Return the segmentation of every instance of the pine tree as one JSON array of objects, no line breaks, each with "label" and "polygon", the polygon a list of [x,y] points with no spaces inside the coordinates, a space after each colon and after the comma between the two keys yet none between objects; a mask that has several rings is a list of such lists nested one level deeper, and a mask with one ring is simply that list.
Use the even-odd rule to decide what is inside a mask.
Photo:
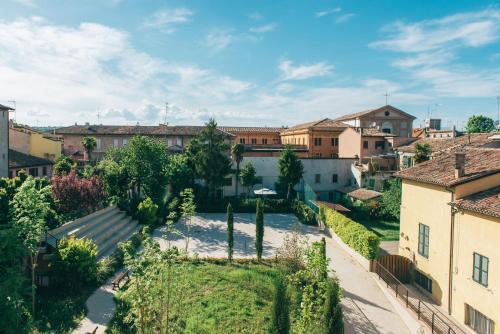
[{"label": "pine tree", "polygon": [[325,327],[324,334],[343,334],[343,318],[342,311],[339,298],[339,286],[337,282],[333,280],[330,280],[327,285],[326,298],[324,306],[324,321]]},{"label": "pine tree", "polygon": [[286,287],[283,281],[283,277],[278,277],[275,282],[275,288],[273,300],[273,310],[271,327],[269,329],[269,334],[288,334],[290,329],[289,308],[289,303],[288,299],[286,295]]},{"label": "pine tree", "polygon": [[234,223],[233,222],[233,210],[231,204],[228,204],[227,211],[227,233],[228,253],[228,260],[231,262],[233,258],[233,242],[234,244],[233,227]]},{"label": "pine tree", "polygon": [[263,249],[264,226],[263,207],[263,206],[261,199],[257,200],[256,211],[256,239],[255,244],[257,255],[257,261],[261,261]]}]

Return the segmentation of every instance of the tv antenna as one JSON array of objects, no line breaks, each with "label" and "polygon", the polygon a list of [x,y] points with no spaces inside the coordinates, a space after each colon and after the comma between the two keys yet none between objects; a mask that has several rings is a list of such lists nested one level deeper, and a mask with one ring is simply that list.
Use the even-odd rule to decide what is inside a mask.
[{"label": "tv antenna", "polygon": [[385,98],[385,105],[388,105],[388,97],[391,95],[387,92],[384,94]]},{"label": "tv antenna", "polygon": [[165,114],[164,121],[164,125],[167,126],[167,114],[169,106],[169,104],[167,101],[165,104]]}]

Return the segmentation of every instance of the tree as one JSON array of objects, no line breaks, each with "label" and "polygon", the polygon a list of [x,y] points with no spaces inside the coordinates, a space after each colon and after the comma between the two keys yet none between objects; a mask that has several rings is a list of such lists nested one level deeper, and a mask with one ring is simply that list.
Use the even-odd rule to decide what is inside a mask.
[{"label": "tree", "polygon": [[298,158],[297,154],[287,145],[285,149],[282,153],[278,162],[280,174],[279,178],[279,182],[287,186],[287,199],[290,199],[291,193],[294,186],[299,182],[303,175],[303,164]]},{"label": "tree", "polygon": [[256,171],[252,163],[251,162],[247,162],[243,167],[241,170],[240,175],[240,181],[241,183],[246,189],[247,196],[249,196],[250,189],[258,182],[256,175]]},{"label": "tree", "polygon": [[472,115],[468,120],[466,128],[467,133],[485,133],[493,131],[495,127],[493,119],[482,115]]},{"label": "tree", "polygon": [[227,233],[228,253],[228,260],[231,262],[233,258],[233,251],[234,237],[233,233],[234,223],[233,210],[231,204],[228,204],[227,211]]},{"label": "tree", "polygon": [[40,189],[37,188],[37,183],[35,179],[29,177],[20,187],[14,197],[12,205],[13,209],[13,227],[18,237],[28,252],[30,259],[32,286],[31,292],[32,294],[32,315],[35,315],[35,293],[36,289],[35,280],[35,273],[39,251],[39,243],[45,231],[45,219],[50,209],[50,195],[51,191],[50,186],[46,186]]},{"label": "tree", "polygon": [[167,164],[165,170],[166,176],[172,192],[175,197],[184,189],[188,188],[192,188],[194,184],[194,172],[190,164],[188,156],[184,154],[173,154],[168,157]]},{"label": "tree", "polygon": [[107,198],[114,202],[119,202],[119,199],[127,199],[127,192],[129,188],[128,180],[128,176],[126,170],[124,166],[119,164],[115,161],[111,159],[107,158],[101,161],[100,161],[96,168],[96,172],[102,180],[105,193]]},{"label": "tree", "polygon": [[194,167],[196,176],[204,180],[207,187],[209,197],[215,197],[217,188],[223,186],[225,182],[225,177],[230,173],[231,167],[231,161],[228,155],[230,147],[226,142],[224,134],[217,129],[217,124],[214,119],[210,119],[198,136],[191,141],[187,148],[187,152],[191,160]]},{"label": "tree", "polygon": [[430,159],[431,148],[430,148],[429,144],[425,144],[417,143],[415,147],[415,151],[414,160],[416,164],[426,161]]},{"label": "tree", "polygon": [[386,181],[385,188],[383,192],[383,199],[382,201],[383,205],[382,210],[385,215],[391,217],[396,220],[399,220],[400,216],[400,211],[402,191],[401,180],[402,179],[396,178]]},{"label": "tree", "polygon": [[90,163],[91,160],[91,157],[92,151],[96,148],[97,144],[96,138],[95,137],[85,136],[87,137],[83,137],[81,143],[87,155],[87,159]]},{"label": "tree", "polygon": [[275,289],[273,298],[272,311],[273,309],[271,326],[269,330],[269,334],[288,334],[290,330],[289,303],[286,293],[286,287],[281,276],[278,276],[275,281]]},{"label": "tree", "polygon": [[243,144],[238,143],[232,146],[232,156],[234,160],[236,163],[236,185],[235,183],[236,196],[237,200],[239,197],[239,193],[238,189],[240,173],[240,164],[243,159],[243,154],[245,150],[245,148]]},{"label": "tree", "polygon": [[332,279],[328,281],[326,292],[326,299],[324,305],[324,321],[325,327],[324,334],[343,334],[343,318],[342,311],[340,303],[340,291],[338,282]]},{"label": "tree", "polygon": [[63,155],[61,155],[56,161],[54,165],[53,170],[54,174],[57,175],[69,174],[71,170],[75,167],[75,164],[71,158]]},{"label": "tree", "polygon": [[184,219],[186,226],[186,234],[185,238],[186,242],[186,246],[185,251],[188,252],[188,248],[189,244],[192,225],[192,218],[196,213],[196,206],[194,202],[194,196],[192,188],[187,188],[182,191],[180,195],[182,199],[180,207],[181,214]]},{"label": "tree", "polygon": [[261,199],[258,199],[256,205],[256,239],[255,244],[257,256],[257,261],[261,261],[263,250],[264,225],[263,203]]}]

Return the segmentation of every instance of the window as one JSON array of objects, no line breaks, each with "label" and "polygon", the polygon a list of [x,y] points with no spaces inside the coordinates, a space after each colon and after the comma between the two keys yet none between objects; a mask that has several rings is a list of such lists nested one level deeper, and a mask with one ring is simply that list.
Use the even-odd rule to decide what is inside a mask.
[{"label": "window", "polygon": [[486,257],[474,252],[473,255],[473,280],[480,284],[484,286],[488,286],[488,273],[489,259]]},{"label": "window", "polygon": [[245,138],[240,138],[239,142],[241,143],[239,144],[245,144]]},{"label": "window", "polygon": [[407,168],[412,167],[413,165],[413,158],[410,156],[403,156],[403,166]]},{"label": "window", "polygon": [[320,153],[315,153],[315,158],[321,158],[322,156],[322,154]]},{"label": "window", "polygon": [[172,138],[167,138],[167,147],[171,147],[173,146],[173,142]]},{"label": "window", "polygon": [[368,181],[368,189],[369,189],[373,190],[375,187],[375,179],[371,178]]},{"label": "window", "polygon": [[426,276],[426,275],[421,272],[417,270],[414,271],[415,275],[415,283],[430,293],[432,293],[432,280]]},{"label": "window", "polygon": [[385,147],[385,141],[375,141],[375,149],[384,149]]},{"label": "window", "polygon": [[119,145],[119,139],[115,139],[117,138],[113,139],[113,147],[117,148]]},{"label": "window", "polygon": [[47,176],[47,168],[48,167],[44,166],[42,168],[42,176]]},{"label": "window", "polygon": [[332,177],[332,183],[337,183],[338,181],[338,174],[333,174]]},{"label": "window", "polygon": [[251,140],[251,144],[257,144],[257,139],[256,138],[252,138]]},{"label": "window", "polygon": [[102,146],[101,148],[101,140],[100,138],[96,138],[96,148],[97,150],[101,150]]},{"label": "window", "polygon": [[418,249],[418,253],[423,256],[427,258],[428,258],[429,254],[429,226],[419,223],[419,228]]},{"label": "window", "polygon": [[338,159],[338,154],[336,153],[331,153],[330,156],[332,159]]},{"label": "window", "polygon": [[405,121],[401,121],[400,126],[401,129],[406,129],[407,127],[407,122]]},{"label": "window", "polygon": [[178,147],[182,147],[182,138],[180,137],[176,137],[176,144]]},{"label": "window", "polygon": [[267,138],[262,138],[262,144],[267,144],[268,142]]},{"label": "window", "polygon": [[314,138],[314,146],[321,146],[322,144],[322,138]]},{"label": "window", "polygon": [[124,138],[126,139],[123,139],[122,143],[124,147],[125,146],[128,144],[128,139]]},{"label": "window", "polygon": [[34,176],[32,177],[37,177],[38,175],[38,168],[29,168],[29,175]]},{"label": "window", "polygon": [[332,138],[331,141],[331,145],[334,146],[338,146],[339,144],[339,138]]},{"label": "window", "polygon": [[315,174],[315,183],[320,183],[321,181],[321,175],[319,174]]},{"label": "window", "polygon": [[493,321],[469,305],[465,304],[466,308],[465,319],[465,324],[472,328],[476,333],[485,334],[494,334],[494,325]]},{"label": "window", "polygon": [[385,111],[384,114],[386,116],[390,116],[390,112],[389,111]]},{"label": "window", "polygon": [[368,149],[369,145],[368,141],[363,141],[363,149]]}]

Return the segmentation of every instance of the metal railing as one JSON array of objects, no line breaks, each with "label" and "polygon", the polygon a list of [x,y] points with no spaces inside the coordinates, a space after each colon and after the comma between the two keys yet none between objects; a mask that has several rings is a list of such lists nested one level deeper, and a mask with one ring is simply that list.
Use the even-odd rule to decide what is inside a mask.
[{"label": "metal railing", "polygon": [[45,245],[49,245],[55,248],[57,248],[59,239],[46,230],[45,232],[45,236],[44,241]]},{"label": "metal railing", "polygon": [[418,298],[415,294],[408,290],[406,286],[402,283],[382,265],[377,261],[375,260],[373,264],[374,266],[373,270],[386,284],[388,288],[395,292],[396,298],[401,299],[406,306],[417,314],[418,318],[430,327],[432,333],[443,334],[466,334],[465,332],[454,324],[445,316],[434,307]]}]

